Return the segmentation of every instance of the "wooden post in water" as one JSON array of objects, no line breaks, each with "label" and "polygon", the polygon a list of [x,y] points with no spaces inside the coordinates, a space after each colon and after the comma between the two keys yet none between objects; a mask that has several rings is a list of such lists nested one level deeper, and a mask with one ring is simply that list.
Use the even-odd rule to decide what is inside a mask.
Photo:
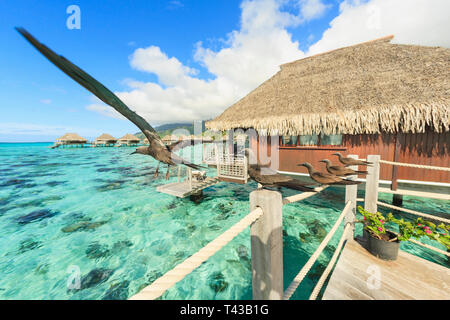
[{"label": "wooden post in water", "polygon": [[188,175],[189,189],[192,190],[192,170],[190,167],[188,169],[187,167]]},{"label": "wooden post in water", "polygon": [[251,247],[252,269],[252,278],[253,300],[281,300],[283,295],[283,246],[282,223],[282,197],[280,192],[262,189],[264,190],[256,190],[250,193],[250,210],[260,207],[263,211],[263,215],[255,222],[251,226]]},{"label": "wooden post in water", "polygon": [[365,200],[364,205],[364,209],[372,213],[376,213],[377,211],[378,192],[380,164],[379,165],[380,155],[368,155],[367,161],[374,163],[372,166],[367,166],[368,173],[366,177]]},{"label": "wooden post in water", "polygon": [[[351,200],[351,210],[349,210],[344,220],[345,221],[345,225],[348,223],[352,223],[352,227],[351,225],[352,231],[348,235],[349,240],[354,238],[355,227],[354,222],[356,219],[356,207],[357,191],[358,185],[346,185],[345,199],[345,203],[346,203]],[[346,178],[350,180],[355,180],[357,179],[357,175],[353,175],[351,176],[347,176]],[[348,157],[355,159],[359,159],[357,155],[349,155]],[[349,168],[353,170],[358,170],[358,166],[350,166]]]}]

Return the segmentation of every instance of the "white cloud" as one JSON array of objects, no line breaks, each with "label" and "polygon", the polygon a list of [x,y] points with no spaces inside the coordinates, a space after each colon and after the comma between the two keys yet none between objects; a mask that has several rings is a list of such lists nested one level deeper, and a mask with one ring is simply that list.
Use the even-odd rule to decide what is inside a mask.
[{"label": "white cloud", "polygon": [[[128,81],[129,90],[116,93],[132,109],[152,123],[183,122],[214,117],[262,83],[278,71],[281,64],[305,57],[307,55],[299,49],[299,43],[293,39],[287,28],[300,27],[307,21],[322,17],[330,5],[323,1],[311,0],[244,0],[241,5],[241,15],[240,28],[229,33],[221,43],[223,47],[215,50],[204,46],[202,42],[197,43],[194,54],[194,60],[213,76],[211,80],[205,80],[198,78],[198,70],[184,64],[175,57],[169,57],[158,47],[152,46],[135,50],[130,59],[131,66],[138,70],[155,74],[159,83],[134,81]],[[412,44],[450,46],[450,20],[447,16],[450,11],[450,0],[345,0],[341,2],[339,15],[330,22],[330,26],[321,37],[309,36],[308,44],[316,39],[321,39],[308,48],[307,56],[391,34],[395,34],[394,42]],[[99,103],[94,103],[86,108],[109,116],[122,117],[112,109]],[[291,11],[283,11],[289,4]],[[296,7],[298,14],[292,13]]]},{"label": "white cloud", "polygon": [[179,60],[174,57],[170,58],[160,50],[160,48],[155,46],[151,46],[145,49],[141,48],[137,49],[133,54],[131,58],[131,66],[138,70],[156,74],[161,83],[167,86],[183,85],[189,75],[194,75],[199,72],[195,69],[184,66]]},{"label": "white cloud", "polygon": [[307,21],[312,20],[318,18],[320,18],[330,6],[325,4],[320,0],[299,0],[300,12],[302,18]]},{"label": "white cloud", "polygon": [[330,28],[325,31],[321,40],[310,47],[308,54],[314,54],[374,39],[391,34],[395,35],[393,43],[412,44],[431,46],[439,46],[450,47],[450,20],[448,16],[450,9],[450,0],[373,0],[369,1],[353,0],[344,0],[340,6],[340,14],[330,24]]},{"label": "white cloud", "polygon": [[[169,57],[158,47],[152,46],[135,50],[130,59],[131,66],[138,70],[155,74],[159,83],[132,81],[128,81],[129,91],[115,93],[131,108],[152,123],[183,122],[214,117],[278,71],[281,64],[303,57],[304,53],[299,48],[299,44],[292,39],[286,28],[299,24],[299,17],[280,9],[286,0],[256,0],[254,1],[244,1],[241,5],[242,12],[240,29],[230,32],[222,43],[224,47],[218,50],[206,49],[200,41],[195,48],[194,59],[214,77],[210,81],[197,78],[198,70],[183,64],[175,57]],[[109,107],[95,102],[86,108],[109,116],[118,117],[117,113]]]}]

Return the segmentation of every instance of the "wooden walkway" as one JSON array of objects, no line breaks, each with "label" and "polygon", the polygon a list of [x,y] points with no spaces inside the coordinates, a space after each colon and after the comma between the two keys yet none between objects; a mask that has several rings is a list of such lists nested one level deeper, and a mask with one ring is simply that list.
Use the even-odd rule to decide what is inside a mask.
[{"label": "wooden walkway", "polygon": [[212,178],[208,177],[203,181],[199,182],[194,180],[192,182],[192,190],[190,184],[187,179],[184,181],[161,185],[156,188],[156,191],[164,193],[178,197],[183,198],[199,192],[200,191],[208,187],[219,183],[218,177],[214,177]]},{"label": "wooden walkway", "polygon": [[[400,250],[397,261],[383,261],[370,254],[363,246],[364,242],[358,242],[350,239],[346,244],[336,265],[323,296],[322,300],[446,300],[450,300],[450,269],[423,259]],[[375,275],[379,269],[379,276]]]}]

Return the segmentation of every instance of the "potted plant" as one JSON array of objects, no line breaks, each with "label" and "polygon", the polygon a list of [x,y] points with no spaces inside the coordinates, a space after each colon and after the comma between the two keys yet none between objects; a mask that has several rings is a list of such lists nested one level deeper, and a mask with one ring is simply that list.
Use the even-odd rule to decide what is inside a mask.
[{"label": "potted plant", "polygon": [[[368,212],[359,205],[357,210],[363,215],[363,220],[361,221],[364,225],[364,229],[368,242],[368,250],[374,255],[383,260],[397,260],[398,252],[400,245],[400,241],[406,241],[412,237],[419,239],[424,236],[443,244],[449,251],[450,247],[450,237],[449,235],[450,225],[441,224],[437,226],[431,222],[418,218],[414,221],[406,221],[403,219],[396,219],[391,212],[385,218],[380,212],[372,213]],[[386,224],[390,222],[398,225],[399,232],[398,234],[386,229]]]}]

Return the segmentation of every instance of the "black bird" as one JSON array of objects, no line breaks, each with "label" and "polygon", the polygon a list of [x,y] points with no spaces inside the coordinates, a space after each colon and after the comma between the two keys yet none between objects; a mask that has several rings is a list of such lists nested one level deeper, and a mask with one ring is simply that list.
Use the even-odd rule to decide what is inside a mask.
[{"label": "black bird", "polygon": [[297,165],[300,166],[305,166],[308,170],[310,177],[315,181],[323,185],[350,185],[359,184],[362,182],[360,181],[356,181],[348,180],[344,179],[332,174],[315,171],[312,165],[307,162],[300,164]]},{"label": "black bird", "polygon": [[[310,183],[304,183],[298,180],[279,174],[275,171],[268,168],[266,168],[270,165],[251,164],[247,160],[248,166],[248,174],[252,179],[266,188],[283,187],[300,191],[311,192],[317,192],[312,188],[306,187],[306,185],[310,185]],[[244,153],[248,160],[249,156],[249,151],[247,148]],[[264,169],[264,172],[261,170]]]},{"label": "black bird", "polygon": [[362,165],[371,166],[373,163],[367,161],[352,159],[354,158],[344,157],[343,157],[341,153],[337,152],[335,153],[333,153],[333,155],[337,155],[339,159],[340,162],[346,166],[358,165]]},{"label": "black bird", "polygon": [[323,159],[318,162],[322,162],[326,163],[326,168],[329,173],[338,176],[345,176],[361,174],[368,174],[368,172],[364,170],[353,170],[344,166],[335,166],[331,165],[331,161],[327,159]]},{"label": "black bird", "polygon": [[[143,133],[149,141],[149,147],[141,147],[139,153],[149,155],[161,162],[166,163],[168,167],[166,175],[166,179],[168,179],[170,166],[181,164],[197,169],[202,168],[185,160],[174,153],[165,145],[154,129],[146,120],[134,112],[113,93],[99,82],[84,71],[62,56],[58,55],[46,46],[41,43],[23,28],[15,28],[18,32],[49,60],[70,77],[96,96],[101,100],[112,107],[121,114],[136,125]],[[147,149],[144,153],[143,148]]]}]

